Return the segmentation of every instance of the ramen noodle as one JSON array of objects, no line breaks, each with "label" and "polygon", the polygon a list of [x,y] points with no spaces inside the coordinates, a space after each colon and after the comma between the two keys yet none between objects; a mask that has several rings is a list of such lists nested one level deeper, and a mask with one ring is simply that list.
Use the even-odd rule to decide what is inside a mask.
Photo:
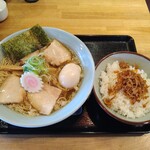
[{"label": "ramen noodle", "polygon": [[[20,60],[18,56],[16,61],[15,61],[11,59],[16,57],[12,56],[10,58],[8,54],[1,60],[0,65],[0,86],[2,87],[7,80],[12,74],[20,78],[20,83],[22,88],[23,87],[26,93],[23,97],[23,101],[19,102],[20,103],[6,102],[2,103],[11,109],[22,114],[32,116],[44,115],[48,115],[53,112],[58,110],[63,107],[70,102],[78,91],[80,87],[82,81],[83,75],[83,70],[80,62],[78,57],[76,55],[72,50],[68,48],[60,42],[55,39],[53,39],[46,45],[37,50],[30,53],[26,55],[21,59]],[[47,93],[54,93],[55,95],[53,95],[56,102],[53,101],[52,111],[49,111],[45,113],[45,110],[40,111],[40,106],[37,106],[37,100],[34,100],[34,96],[35,96],[39,97],[38,92],[41,94],[45,94],[45,90]],[[62,81],[63,85],[59,80],[60,73],[63,69],[67,72],[65,69],[65,66],[69,64],[73,64],[77,71],[75,72],[76,76],[72,82],[71,83],[71,78],[69,82],[69,73],[67,79],[64,76],[65,72],[60,79],[61,80],[67,80],[66,82]],[[24,85],[27,83],[23,80],[26,80],[25,75],[36,77],[37,81],[40,79],[39,89],[34,91],[32,86],[29,90],[29,85]],[[58,54],[57,55],[56,60],[53,60],[55,56],[50,52],[53,52],[48,49],[55,49],[56,46],[57,48],[55,52],[56,54],[58,49],[59,50],[60,50]],[[59,94],[55,94],[55,91],[53,92],[49,91],[49,89],[45,89],[48,87],[59,92]],[[57,59],[60,56],[64,55],[68,57],[66,58],[61,58]],[[75,81],[74,85],[68,86],[70,84]],[[2,90],[1,89],[0,94],[2,94]],[[33,84],[33,80],[32,82],[31,80],[31,84]],[[72,68],[68,69],[72,70]],[[41,96],[43,99],[45,98]],[[40,102],[41,104],[42,98]],[[37,85],[35,82],[34,84]],[[61,55],[59,54],[62,53]]]}]

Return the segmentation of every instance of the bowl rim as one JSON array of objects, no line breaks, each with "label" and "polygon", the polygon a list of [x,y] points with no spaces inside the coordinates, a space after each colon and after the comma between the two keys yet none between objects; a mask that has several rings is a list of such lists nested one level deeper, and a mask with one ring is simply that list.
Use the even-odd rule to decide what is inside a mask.
[{"label": "bowl rim", "polygon": [[[93,90],[94,94],[96,98],[96,100],[99,106],[110,116],[118,121],[119,121],[126,124],[136,126],[141,126],[145,125],[150,124],[150,119],[146,121],[142,121],[134,122],[127,120],[122,119],[112,113],[108,110],[106,108],[103,104],[100,99],[97,95],[96,92],[95,85],[94,83]],[[111,56],[117,54],[131,54],[136,55],[148,60],[149,62],[150,60],[150,58],[147,57],[142,54],[136,53],[138,52],[124,51],[120,51],[116,52],[113,52],[105,56],[101,59],[100,59],[96,65],[95,70],[96,71],[98,67],[101,63],[102,61]]]},{"label": "bowl rim", "polygon": [[95,69],[97,69],[98,65],[104,60],[108,57],[109,57],[116,54],[123,54],[123,53],[127,54],[131,54],[139,56],[144,58],[148,60],[149,62],[150,60],[150,58],[149,58],[144,55],[137,52],[127,51],[120,51],[116,52],[113,52],[109,54],[108,54],[101,59],[100,59],[96,65]]},{"label": "bowl rim", "polygon": [[[29,128],[34,128],[43,127],[55,124],[60,122],[66,119],[75,113],[86,101],[92,90],[94,81],[95,69],[95,65],[94,60],[91,53],[90,52],[89,48],[86,46],[84,42],[80,40],[77,36],[69,32],[58,28],[46,26],[40,26],[45,30],[51,30],[52,34],[53,37],[56,31],[57,33],[58,31],[58,36],[61,32],[62,35],[65,34],[73,38],[81,44],[86,49],[86,53],[88,56],[88,60],[92,62],[91,63],[90,67],[92,71],[93,72],[90,72],[88,71],[90,76],[91,76],[91,79],[89,83],[89,87],[87,93],[83,95],[85,96],[79,96],[78,94],[78,99],[82,97],[82,99],[77,106],[76,102],[75,104],[74,102],[75,106],[73,110],[69,111],[65,109],[65,111],[64,111],[63,107],[61,112],[68,112],[67,114],[62,116],[61,119],[59,116],[59,119],[52,120],[52,122],[49,122],[49,121],[45,123],[42,122],[37,125],[33,123],[28,123],[28,121],[24,123],[25,122],[18,122],[14,120],[16,119],[11,119],[11,122],[9,118],[3,117],[0,114],[0,119],[6,122],[15,126]],[[12,37],[13,37],[18,34],[23,32],[24,31],[28,30],[30,28],[24,28],[26,29],[19,30],[15,32],[14,32],[6,37],[0,41],[0,45],[1,44],[6,41]],[[47,118],[47,121],[49,118],[47,117],[52,115],[47,115],[49,116],[43,116]],[[85,67],[87,70],[89,70],[87,66],[85,64]],[[80,62],[83,63],[83,61]],[[68,105],[67,109],[69,107]],[[60,42],[59,38],[58,39]],[[43,117],[42,114],[41,116]],[[49,37],[49,34],[48,35]],[[77,100],[77,97],[76,98]]]}]

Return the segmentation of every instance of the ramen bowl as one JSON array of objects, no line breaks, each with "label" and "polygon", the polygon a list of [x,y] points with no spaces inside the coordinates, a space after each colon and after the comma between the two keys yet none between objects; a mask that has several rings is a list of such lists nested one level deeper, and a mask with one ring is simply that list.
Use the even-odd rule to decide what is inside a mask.
[{"label": "ramen bowl", "polygon": [[[102,81],[102,77],[100,80],[100,76],[103,70],[104,71],[106,72],[106,67],[108,64],[108,62],[111,66],[115,61],[121,62],[125,62],[132,66],[136,65],[139,69],[144,71],[147,75],[147,78],[150,78],[150,72],[149,67],[150,63],[150,59],[142,55],[135,52],[121,51],[119,52],[115,52],[108,55],[101,59],[96,66],[96,69],[94,83],[94,93],[96,97],[97,102],[99,105],[106,113],[107,114],[118,121],[119,121],[126,124],[136,126],[142,126],[150,123],[150,111],[143,116],[139,117],[134,117],[136,118],[131,117],[127,117],[127,115],[125,114],[124,116],[121,112],[120,114],[121,111],[117,111],[116,108],[114,107],[120,108],[122,107],[122,110],[126,113],[127,109],[126,109],[128,105],[125,105],[121,103],[122,101],[122,97],[119,97],[118,100],[119,104],[115,102],[113,107],[114,108],[113,110],[111,105],[111,107],[106,106],[106,102],[105,104],[103,99],[102,101],[102,96],[104,96],[104,94],[102,95],[101,93],[103,92],[100,92],[101,88],[100,88],[102,84],[99,83]],[[126,102],[130,104],[131,103],[126,101]],[[147,104],[148,106],[150,103],[150,102]],[[150,101],[150,98],[149,100]]]},{"label": "ramen bowl", "polygon": [[[76,54],[80,61],[83,68],[83,77],[81,85],[78,91],[71,101],[69,103],[59,110],[54,112],[51,114],[47,116],[39,115],[41,116],[34,116],[34,117],[23,115],[14,111],[10,109],[6,106],[1,104],[0,107],[0,119],[7,123],[8,123],[15,126],[31,128],[42,127],[52,125],[56,123],[60,122],[72,115],[82,106],[88,97],[93,87],[94,78],[95,68],[94,62],[91,54],[89,50],[83,42],[77,37],[72,34],[67,32],[60,29],[48,27],[43,27],[43,28],[46,33],[50,38],[59,40],[62,43],[69,48]],[[25,30],[22,30],[12,34],[1,41],[1,43],[5,42],[15,36],[27,30],[28,29],[23,29]],[[2,59],[3,58],[2,47],[0,50],[0,59]]]}]

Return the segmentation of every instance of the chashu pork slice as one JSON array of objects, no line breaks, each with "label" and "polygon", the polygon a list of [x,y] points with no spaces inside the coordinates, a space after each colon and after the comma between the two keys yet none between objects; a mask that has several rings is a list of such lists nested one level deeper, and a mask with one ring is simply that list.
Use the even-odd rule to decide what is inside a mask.
[{"label": "chashu pork slice", "polygon": [[9,76],[4,82],[0,88],[0,103],[5,104],[14,103],[18,103],[22,102],[25,96],[26,96],[26,92],[25,91],[21,86],[20,82],[20,78],[17,76],[12,74],[12,75]]},{"label": "chashu pork slice", "polygon": [[33,51],[35,52],[29,54],[21,59],[20,61],[20,65],[26,64],[24,63],[30,58],[34,56],[38,56],[40,52],[38,49],[37,51]]},{"label": "chashu pork slice", "polygon": [[36,93],[27,93],[27,94],[29,101],[34,108],[37,109],[40,114],[49,115],[52,111],[56,102],[56,101],[59,97],[61,93],[61,90],[53,86],[47,85],[49,84],[44,84],[44,86],[42,90],[40,92]]},{"label": "chashu pork slice", "polygon": [[58,41],[57,40],[53,40],[51,44],[44,50],[44,55],[47,62],[48,62],[52,65],[58,66],[67,61],[70,61],[71,59],[71,55],[70,51],[67,51],[69,50]]}]

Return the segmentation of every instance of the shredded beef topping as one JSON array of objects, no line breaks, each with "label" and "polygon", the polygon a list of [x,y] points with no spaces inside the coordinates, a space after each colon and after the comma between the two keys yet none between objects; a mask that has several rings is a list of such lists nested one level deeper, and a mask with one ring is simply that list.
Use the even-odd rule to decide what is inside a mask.
[{"label": "shredded beef topping", "polygon": [[[136,71],[130,70],[129,71],[129,66],[128,64],[124,62],[121,62],[119,63],[121,70],[120,72],[114,72],[117,73],[117,80],[116,84],[112,87],[108,89],[108,94],[114,97],[121,89],[125,95],[130,99],[131,104],[133,104],[137,101],[140,101],[142,99],[146,99],[147,97],[146,95],[148,91],[148,87],[146,83],[146,80],[143,79],[140,74],[136,73]],[[103,102],[110,107],[111,105],[111,100],[113,99],[108,99]]]},{"label": "shredded beef topping", "polygon": [[133,104],[137,101],[141,101],[139,100],[147,98],[146,97],[145,95],[148,91],[148,87],[145,80],[138,74],[134,72],[131,70],[126,70],[124,71],[123,71],[119,73],[118,72],[117,78],[118,82],[117,80],[116,86],[122,89],[124,94],[130,99],[132,104]]},{"label": "shredded beef topping", "polygon": [[121,69],[124,69],[129,68],[129,64],[128,64],[123,61],[122,61],[118,63],[120,64],[119,65]]}]

